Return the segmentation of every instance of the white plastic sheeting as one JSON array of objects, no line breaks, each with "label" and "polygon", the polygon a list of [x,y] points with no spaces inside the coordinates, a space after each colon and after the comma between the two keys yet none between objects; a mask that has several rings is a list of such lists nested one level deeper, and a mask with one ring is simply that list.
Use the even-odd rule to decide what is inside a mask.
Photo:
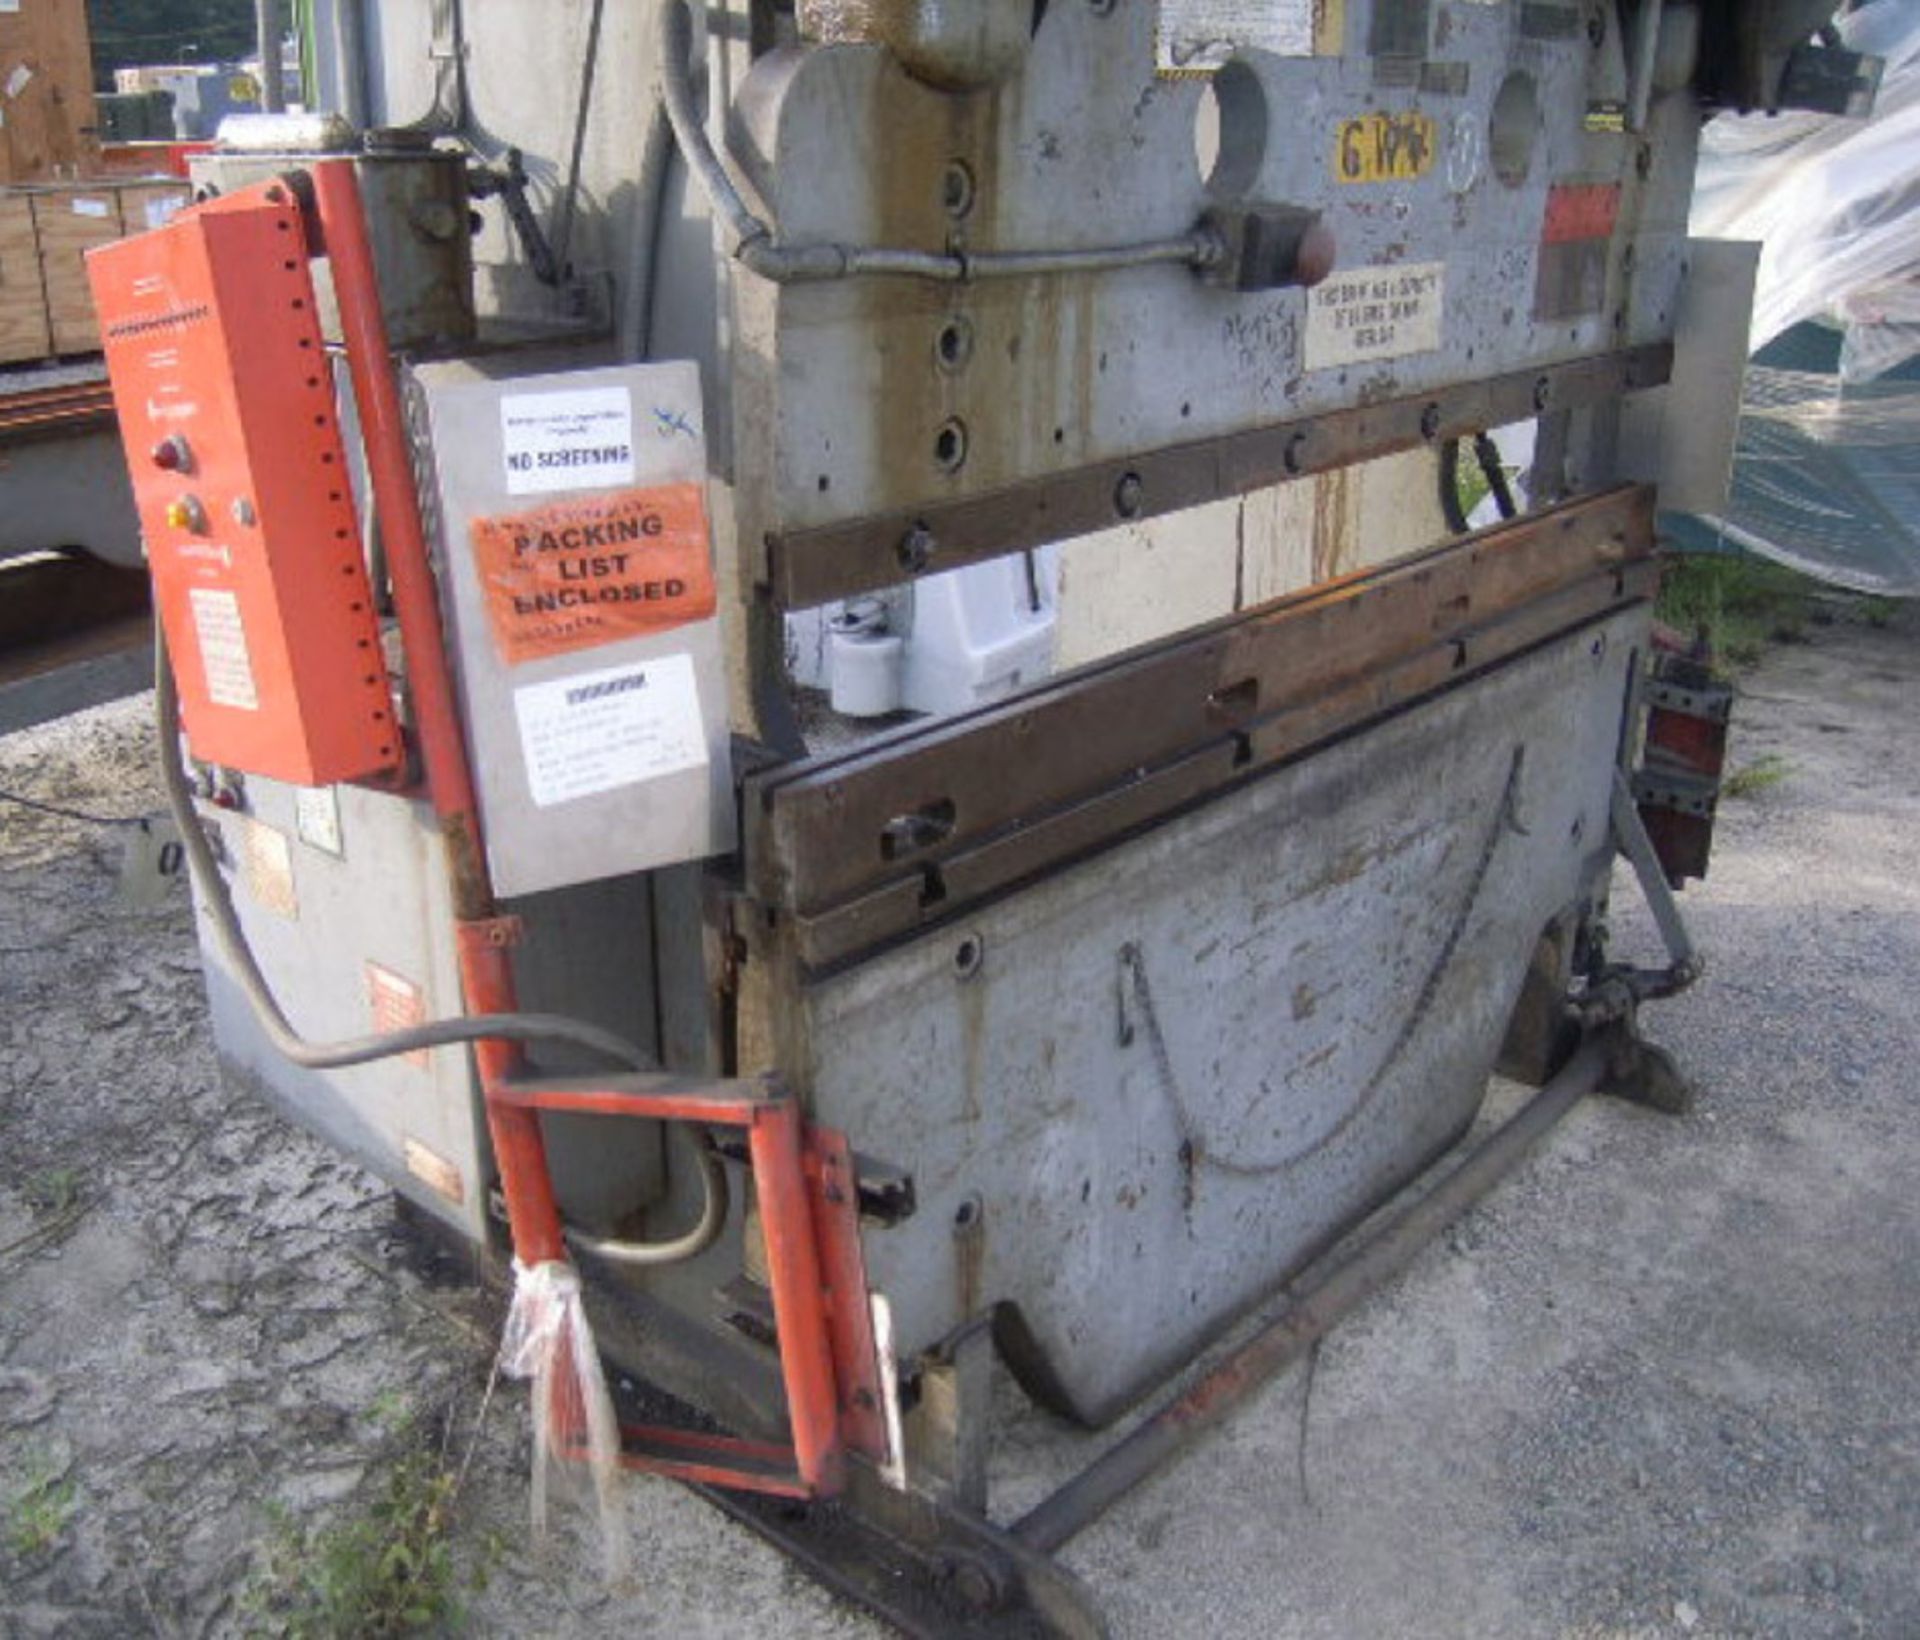
[{"label": "white plastic sheeting", "polygon": [[[625,1567],[625,1548],[618,1507],[619,1430],[600,1359],[582,1303],[579,1275],[570,1264],[557,1260],[527,1268],[516,1260],[514,1290],[500,1349],[501,1370],[509,1377],[531,1380],[533,1423],[532,1523],[536,1541],[547,1531],[549,1475],[587,1475],[598,1503],[608,1575],[618,1575]],[[556,1451],[556,1441],[584,1441],[585,1452]]]},{"label": "white plastic sheeting", "polygon": [[1691,227],[1694,236],[1763,241],[1752,328],[1754,350],[1807,318],[1830,318],[1846,326],[1840,377],[1849,382],[1871,379],[1920,351],[1920,101],[1920,5],[1911,0],[1874,0],[1835,24],[1847,47],[1884,58],[1885,66],[1875,110],[1864,120],[1809,113],[1716,117],[1703,133]]}]

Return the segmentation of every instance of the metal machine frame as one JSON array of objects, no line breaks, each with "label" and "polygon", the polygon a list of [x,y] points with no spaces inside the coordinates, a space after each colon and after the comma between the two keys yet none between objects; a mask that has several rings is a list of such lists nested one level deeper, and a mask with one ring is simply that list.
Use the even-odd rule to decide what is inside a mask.
[{"label": "metal machine frame", "polygon": [[[430,942],[453,953],[498,1201],[395,1178],[459,1234],[505,1236],[523,1269],[577,1260],[615,1359],[648,1383],[621,1426],[621,1464],[686,1481],[911,1633],[1098,1635],[1095,1603],[1052,1553],[1393,1275],[1582,1096],[1603,1090],[1674,1109],[1685,1086],[1635,1031],[1636,1010],[1699,971],[1669,888],[1704,867],[1725,706],[1683,657],[1663,656],[1645,694],[1658,575],[1653,489],[1617,466],[1622,402],[1674,378],[1673,296],[1684,280],[1683,185],[1652,159],[1662,131],[1686,151],[1692,105],[1649,108],[1660,7],[1641,8],[1625,126],[1561,118],[1515,210],[1468,178],[1406,208],[1459,254],[1482,377],[1440,346],[1283,372],[1304,324],[1297,265],[1263,284],[1247,246],[1314,213],[1213,199],[1194,227],[1185,143],[1192,86],[1103,101],[1151,153],[1155,186],[1071,230],[1103,241],[1028,252],[1051,187],[1105,186],[1112,154],[1070,152],[1064,182],[1015,111],[1002,131],[984,102],[943,104],[866,38],[812,62],[714,37],[709,70],[758,76],[734,108],[733,159],[782,218],[778,237],[735,193],[692,104],[690,19],[666,7],[664,118],[725,227],[708,271],[734,322],[713,467],[736,723],[740,848],[675,880],[679,1046],[618,1074],[547,1070],[484,1020],[518,1014],[552,925],[490,880],[472,724],[465,724],[436,523],[429,433],[402,402],[380,241],[350,158],[305,156],[216,200],[213,214],[272,208],[304,242],[282,271],[309,343],[338,335],[398,633],[395,767],[358,783],[434,822]],[[785,696],[786,615],[1061,540],[1086,538],[1530,418],[1541,424],[1536,511],[1183,627],[978,708],[807,751]],[[1193,1312],[1074,1389],[1052,1370],[1060,1340],[1001,1291],[968,1162],[987,1174],[1025,1134],[1039,1159],[1001,1193],[1011,1232],[1067,1247],[1079,1201],[1089,1270],[1122,1212],[1138,1247],[1183,1231]],[[1540,6],[1512,19],[1475,7],[1444,63],[1383,45],[1265,54],[1244,75],[1302,88],[1335,112],[1425,93],[1478,143],[1491,90],[1467,64],[1566,91],[1628,56],[1598,9]],[[629,1280],[639,1244],[566,1219],[566,1149],[542,1120],[678,1126],[751,1190],[712,1260]],[[967,382],[935,361],[945,340],[1011,322],[974,281],[988,276],[1080,278],[1086,426],[1054,428],[1031,463],[982,408],[1053,368],[1007,344]],[[1214,1134],[1252,1131],[1265,1087],[1210,1123],[1185,1108],[1168,1039],[1222,972],[1234,975],[1246,1057],[1274,1050],[1282,1008],[1299,1029],[1272,1075],[1305,1091],[1254,1135],[1314,1154],[1360,1132],[1324,1181],[1258,1186],[1293,1163],[1251,1164]],[[993,1522],[986,1480],[988,1378],[996,1353],[1040,1405],[1104,1426],[1212,1349],[1214,1357],[1051,1497],[1009,1526]],[[1026,170],[970,221],[974,168],[946,159],[947,199],[858,178],[796,201],[778,169],[818,137],[835,86],[865,86],[882,109],[943,111],[913,128],[917,158],[1014,156]],[[933,371],[914,416],[964,409],[983,436],[975,468],[933,480],[898,457],[878,388],[842,452],[794,457],[875,341],[896,397]],[[1223,349],[1225,301],[1260,379],[1127,413],[1152,347],[1095,381],[1157,298],[1184,339]],[[1056,1083],[1004,1073],[1059,1053],[1056,1143],[1124,1127],[1136,1154],[1094,1186],[1107,1155],[1046,1175],[1042,1128],[1017,1119]],[[1615,856],[1630,861],[1667,946],[1664,966],[1625,967],[1605,950],[1605,905]],[[1437,769],[1438,744],[1460,771],[1404,835],[1343,857],[1344,831],[1400,801],[1382,768]],[[1003,1011],[997,1061],[988,1000],[1074,954],[1077,1018],[1058,1031]],[[1264,917],[1300,923],[1301,976],[1235,973],[1212,948]],[[1104,5],[1058,17],[1048,69],[1081,88],[1088,30],[1142,51],[1142,18]],[[1314,965],[1346,935],[1381,972],[1334,1043]],[[1541,1089],[1518,1115],[1457,1160],[1503,1027],[1505,1068]],[[1396,267],[1418,237],[1386,208],[1350,212],[1362,270]],[[847,1041],[895,1001],[922,1035],[870,1053]],[[1205,928],[1186,944],[1175,851],[1192,846]],[[560,1457],[589,1459],[589,1434],[558,1398],[547,1419]],[[1143,935],[1110,907],[1133,870],[1156,925]],[[915,1054],[966,1058],[964,1100],[929,1067],[914,1090]],[[636,1224],[683,1208],[658,1162]],[[1526,311],[1506,347],[1485,271]],[[1365,920],[1339,894],[1385,859]],[[1000,1073],[1005,1123],[981,1122],[980,1087]],[[1301,186],[1331,214],[1344,181],[1315,172]],[[1455,961],[1484,972],[1467,1004],[1446,990]],[[645,1307],[702,1313],[650,1337]],[[1597,451],[1583,487],[1565,478],[1568,448]],[[1424,6],[1366,13],[1381,40],[1406,16]],[[1617,211],[1646,242],[1644,262],[1612,232]],[[911,1307],[910,1359],[895,1359],[894,1321]]]}]

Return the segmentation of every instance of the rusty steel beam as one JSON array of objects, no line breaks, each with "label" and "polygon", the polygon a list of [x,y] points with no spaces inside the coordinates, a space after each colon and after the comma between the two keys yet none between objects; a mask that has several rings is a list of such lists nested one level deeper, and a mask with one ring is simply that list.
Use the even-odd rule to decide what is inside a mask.
[{"label": "rusty steel beam", "polygon": [[804,608],[1128,522],[1158,516],[1387,454],[1558,411],[1578,408],[1665,383],[1672,369],[1672,344],[1657,343],[1480,380],[1105,461],[977,496],[939,500],[845,522],[774,532],[766,539],[765,591],[782,608]]}]

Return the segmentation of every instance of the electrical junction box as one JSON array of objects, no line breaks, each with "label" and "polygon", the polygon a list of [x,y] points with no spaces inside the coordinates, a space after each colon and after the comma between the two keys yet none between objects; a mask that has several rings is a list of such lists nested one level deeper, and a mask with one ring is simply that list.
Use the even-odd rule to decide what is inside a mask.
[{"label": "electrical junction box", "polygon": [[284,185],[268,184],[179,213],[165,227],[89,251],[87,265],[151,576],[193,753],[204,760],[308,787],[376,775],[399,765],[400,745],[351,493],[334,393],[318,326],[309,251],[300,209]]},{"label": "electrical junction box", "polygon": [[426,441],[457,671],[494,888],[509,897],[725,853],[735,841],[726,698],[706,494],[706,449],[698,371],[692,363],[662,363],[517,377],[494,375],[487,360],[423,363],[410,373],[416,428]]}]

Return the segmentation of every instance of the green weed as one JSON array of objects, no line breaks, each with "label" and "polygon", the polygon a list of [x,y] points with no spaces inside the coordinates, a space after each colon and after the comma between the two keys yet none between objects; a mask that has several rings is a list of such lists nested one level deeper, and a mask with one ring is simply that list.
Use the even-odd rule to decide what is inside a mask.
[{"label": "green weed", "polygon": [[1735,553],[1697,553],[1677,556],[1668,560],[1657,609],[1660,619],[1692,638],[1704,634],[1717,664],[1723,671],[1736,672],[1752,667],[1772,642],[1797,640],[1805,626],[1815,582],[1763,559]]},{"label": "green weed", "polygon": [[251,1632],[298,1640],[358,1640],[417,1633],[457,1619],[457,1569],[449,1532],[456,1478],[438,1449],[417,1439],[379,1478],[370,1496],[342,1518],[317,1528],[301,1525],[283,1507],[272,1510],[276,1529],[240,1602]]},{"label": "green weed", "polygon": [[1722,795],[1729,798],[1750,798],[1783,782],[1791,772],[1791,767],[1785,759],[1773,754],[1767,754],[1750,763],[1727,774],[1722,781]]},{"label": "green weed", "polygon": [[76,1485],[60,1468],[43,1459],[30,1468],[25,1479],[9,1497],[6,1510],[6,1537],[13,1552],[22,1557],[40,1554],[56,1545],[77,1511]]},{"label": "green weed", "polygon": [[70,1210],[78,1201],[81,1176],[77,1170],[70,1168],[42,1170],[25,1181],[24,1194],[29,1205],[38,1218],[56,1218]]}]

